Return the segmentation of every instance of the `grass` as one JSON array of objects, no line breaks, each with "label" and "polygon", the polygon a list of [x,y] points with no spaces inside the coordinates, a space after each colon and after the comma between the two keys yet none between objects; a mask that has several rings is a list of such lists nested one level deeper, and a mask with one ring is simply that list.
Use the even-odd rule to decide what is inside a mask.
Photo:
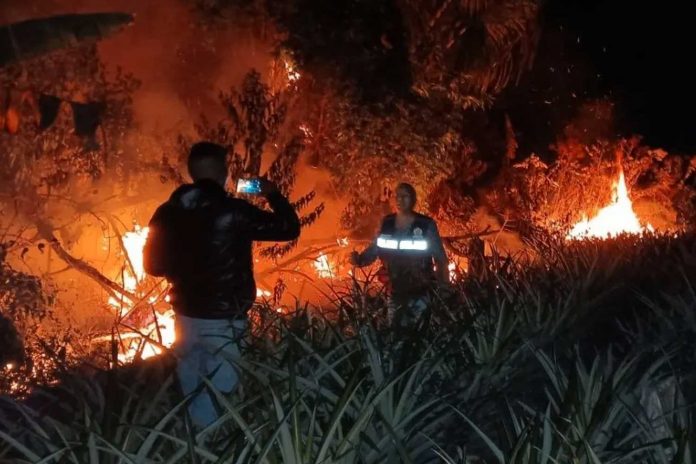
[{"label": "grass", "polygon": [[427,325],[394,333],[384,322],[384,299],[359,284],[335,289],[331,318],[313,308],[301,307],[293,314],[279,318],[271,308],[259,308],[265,322],[239,366],[244,373],[242,389],[230,397],[217,393],[223,416],[207,430],[195,431],[186,426],[185,399],[178,396],[172,376],[173,362],[168,356],[93,376],[67,375],[60,384],[23,399],[4,397],[0,403],[0,462],[91,463],[423,463],[691,463],[696,456],[696,428],[694,411],[694,336],[696,332],[696,240],[693,236],[636,238],[624,237],[607,242],[533,243],[535,261],[494,256],[483,274],[463,279],[453,291],[441,293]]}]

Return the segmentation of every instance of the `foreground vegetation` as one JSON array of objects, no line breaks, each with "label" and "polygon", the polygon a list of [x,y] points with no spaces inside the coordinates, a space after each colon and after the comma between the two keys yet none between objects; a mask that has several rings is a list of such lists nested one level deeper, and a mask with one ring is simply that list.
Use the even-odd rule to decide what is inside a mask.
[{"label": "foreground vegetation", "polygon": [[0,462],[140,463],[149,462],[389,463],[426,462],[467,463],[691,463],[696,455],[696,417],[694,407],[694,351],[691,343],[696,333],[696,243],[693,236],[620,239],[606,242],[532,244],[534,265],[525,258],[492,257],[482,274],[461,279],[454,292],[442,293],[426,327],[395,333],[385,326],[383,298],[362,281],[336,290],[332,313],[299,306],[295,314],[279,318],[268,308],[258,309],[263,322],[240,368],[245,372],[242,390],[231,396],[217,395],[225,415],[205,431],[192,430],[185,417],[185,401],[175,393],[171,361],[168,357],[88,377],[68,372],[60,384],[23,399],[2,398],[0,409]]}]

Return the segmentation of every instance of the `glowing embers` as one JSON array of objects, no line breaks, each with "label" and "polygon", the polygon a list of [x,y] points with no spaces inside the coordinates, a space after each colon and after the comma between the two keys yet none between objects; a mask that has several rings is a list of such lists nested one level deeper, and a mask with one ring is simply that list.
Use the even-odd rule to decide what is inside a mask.
[{"label": "glowing embers", "polygon": [[258,288],[257,287],[256,293],[257,299],[269,298],[272,297],[272,292],[264,289]]},{"label": "glowing embers", "polygon": [[336,274],[334,269],[326,254],[322,253],[315,259],[313,264],[317,274],[320,278],[324,279],[328,279],[333,278]]},{"label": "glowing embers", "polygon": [[457,264],[454,262],[449,262],[448,267],[449,281],[452,282],[456,282],[458,273]]},{"label": "glowing embers", "polygon": [[596,238],[607,238],[621,234],[641,234],[647,231],[653,231],[652,225],[648,224],[643,228],[633,209],[632,203],[628,193],[624,174],[622,169],[617,180],[612,187],[612,200],[609,205],[601,209],[593,218],[589,219],[585,216],[581,221],[574,225],[565,238],[569,239]]},{"label": "glowing embers", "polygon": [[377,238],[377,245],[379,248],[395,250],[411,250],[424,251],[428,249],[428,244],[427,240],[419,239],[411,239],[397,240],[386,235],[382,235]]}]

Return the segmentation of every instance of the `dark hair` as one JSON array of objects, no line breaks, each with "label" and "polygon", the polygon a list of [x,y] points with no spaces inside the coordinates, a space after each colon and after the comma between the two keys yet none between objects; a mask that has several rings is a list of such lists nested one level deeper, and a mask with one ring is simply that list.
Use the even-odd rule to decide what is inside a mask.
[{"label": "dark hair", "polygon": [[413,201],[414,205],[415,205],[417,198],[416,190],[415,189],[412,185],[408,183],[402,182],[397,185],[396,190],[402,189],[406,191],[411,197]]},{"label": "dark hair", "polygon": [[194,180],[203,177],[209,177],[224,171],[226,173],[226,168],[227,149],[220,145],[210,142],[199,142],[193,145],[190,151],[188,159],[188,169],[191,176]]}]

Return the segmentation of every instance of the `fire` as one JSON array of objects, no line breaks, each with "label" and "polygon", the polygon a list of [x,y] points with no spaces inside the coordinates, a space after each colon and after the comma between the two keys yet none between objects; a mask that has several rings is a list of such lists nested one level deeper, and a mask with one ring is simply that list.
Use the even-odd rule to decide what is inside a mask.
[{"label": "fire", "polygon": [[654,230],[650,224],[643,227],[635,213],[629,196],[624,174],[622,169],[617,180],[612,187],[612,202],[598,212],[596,216],[589,220],[586,216],[572,228],[565,238],[569,239],[596,238],[607,238],[625,233],[630,234],[639,234]]},{"label": "fire", "polygon": [[457,266],[455,262],[449,262],[448,267],[449,274],[449,278],[450,282],[455,282],[457,279]]},{"label": "fire", "polygon": [[122,238],[124,248],[132,267],[132,271],[136,274],[130,276],[129,280],[123,282],[127,290],[132,291],[136,289],[138,283],[144,279],[145,275],[143,260],[143,251],[149,232],[149,227],[142,228],[136,224],[133,231],[126,232]]},{"label": "fire", "polygon": [[257,298],[269,298],[272,296],[272,292],[259,288],[257,288],[256,292]]},{"label": "fire", "polygon": [[303,134],[306,139],[311,139],[313,136],[312,130],[304,123],[299,125],[299,129]]},{"label": "fire", "polygon": [[314,266],[319,277],[324,279],[329,278],[334,278],[335,274],[333,267],[329,261],[328,257],[323,253],[321,253],[314,262]]},{"label": "fire", "polygon": [[[120,276],[125,290],[136,295],[138,301],[132,301],[124,295],[109,298],[108,303],[120,316],[129,314],[135,310],[137,306],[143,302],[147,302],[152,308],[150,312],[152,321],[140,327],[129,327],[126,331],[121,330],[118,335],[119,347],[118,360],[122,363],[127,363],[137,359],[147,359],[161,354],[163,350],[172,346],[176,342],[175,327],[175,314],[170,304],[170,296],[166,293],[167,285],[166,281],[149,288],[141,288],[146,275],[143,263],[143,251],[148,235],[148,227],[142,228],[136,225],[132,231],[127,231],[122,237],[122,241],[125,255],[126,264]],[[273,295],[271,291],[259,288],[257,292],[257,298],[269,298]],[[111,334],[94,339],[103,342],[111,340]]]},{"label": "fire", "polygon": [[283,61],[286,73],[287,80],[288,82],[288,86],[290,86],[297,82],[301,78],[301,74],[297,71],[295,63],[287,56]]},{"label": "fire", "polygon": [[123,363],[130,362],[137,358],[146,359],[162,354],[163,348],[170,348],[174,343],[176,338],[175,333],[175,315],[171,309],[162,314],[156,314],[155,321],[149,324],[144,328],[136,332],[121,333],[120,337],[122,342],[127,339],[131,339],[127,349],[118,355],[119,361]]},{"label": "fire", "polygon": [[[140,287],[146,275],[143,263],[143,251],[149,230],[136,225],[132,231],[128,231],[122,236],[122,240],[126,261],[126,265],[121,274],[124,289],[136,295],[138,301],[132,301],[124,295],[109,298],[108,304],[116,310],[120,316],[130,314],[140,302],[146,301],[152,308],[152,321],[141,327],[134,327],[128,330],[119,332],[118,336],[120,349],[118,355],[119,362],[125,363],[130,362],[137,358],[146,359],[161,354],[164,348],[170,348],[175,342],[174,312],[169,305],[169,298],[166,294],[166,282],[145,290]],[[110,340],[111,336],[105,336],[96,339],[100,341]],[[154,306],[164,305],[164,310],[157,311]]]}]

